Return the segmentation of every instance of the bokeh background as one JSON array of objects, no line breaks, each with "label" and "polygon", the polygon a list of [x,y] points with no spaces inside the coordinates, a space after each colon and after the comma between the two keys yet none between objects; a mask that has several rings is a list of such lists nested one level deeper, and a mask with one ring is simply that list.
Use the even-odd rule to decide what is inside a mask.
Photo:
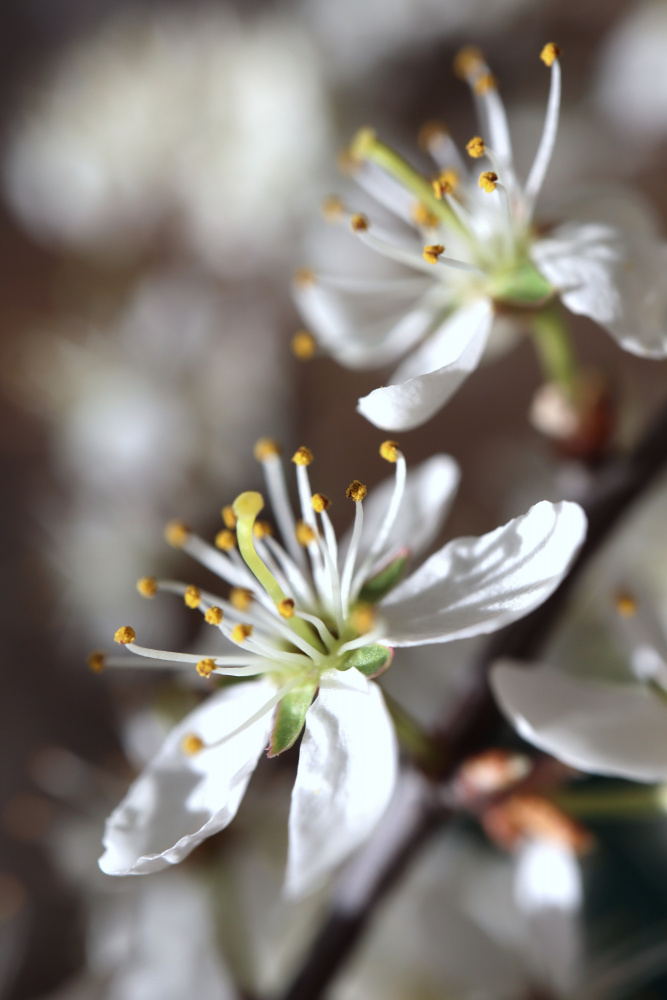
[{"label": "bokeh background", "polygon": [[[462,144],[475,132],[471,96],[450,70],[454,54],[466,42],[483,46],[507,103],[520,167],[528,165],[541,129],[548,82],[537,53],[553,39],[563,47],[564,99],[561,132],[544,199],[582,184],[632,183],[667,222],[667,2],[655,0],[306,0],[236,3],[6,0],[0,7],[0,511],[2,592],[0,990],[8,999],[110,997],[150,1000],[167,997],[154,982],[138,987],[113,983],[133,912],[164,923],[164,938],[200,943],[211,933],[192,885],[165,878],[154,901],[127,904],[127,889],[97,872],[95,863],[104,817],[160,736],[161,728],[196,696],[185,684],[132,672],[95,676],[85,668],[89,649],[108,646],[116,626],[131,621],[148,643],[178,649],[197,638],[188,613],[139,599],[133,583],[143,573],[191,573],[181,556],[163,544],[163,522],[178,515],[206,534],[217,530],[220,505],[261,482],[251,446],[262,433],[282,438],[287,449],[305,443],[316,453],[317,488],[336,498],[354,476],[373,484],[383,475],[376,448],[382,436],[353,411],[356,399],[379,383],[375,373],[347,373],[325,357],[298,363],[288,346],[300,323],[288,294],[291,272],[321,251],[328,237],[318,218],[321,198],[350,184],[336,172],[336,154],[357,128],[368,123],[409,152],[424,121],[441,117]],[[533,500],[584,490],[589,471],[575,462],[560,463],[525,418],[540,375],[528,344],[483,367],[431,424],[401,439],[411,463],[443,449],[460,461],[464,481],[445,536],[486,531]],[[309,923],[321,900],[287,921],[277,897],[293,758],[261,769],[237,825],[198,852],[187,869],[211,871],[226,913],[215,918],[227,965],[247,989],[277,987],[307,940]],[[590,928],[609,943],[622,931],[621,911],[633,935],[666,915],[667,829],[634,825],[632,840],[616,829],[608,834],[608,867],[597,864]],[[620,353],[608,337],[584,320],[575,320],[577,343],[584,361],[605,371],[619,405],[614,447],[628,446],[666,394],[665,366]],[[450,653],[445,683],[434,664],[421,702],[409,683],[401,691],[415,712],[446,713],[462,655]],[[244,913],[259,935],[249,958],[228,911],[242,894]],[[641,996],[667,996],[656,977]],[[220,996],[219,986],[201,985],[199,997]]]}]

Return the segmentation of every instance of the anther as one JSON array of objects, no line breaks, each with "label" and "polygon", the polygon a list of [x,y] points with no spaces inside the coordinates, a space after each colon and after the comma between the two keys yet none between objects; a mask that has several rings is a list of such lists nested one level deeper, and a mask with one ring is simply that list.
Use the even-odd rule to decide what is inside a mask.
[{"label": "anther", "polygon": [[365,231],[369,228],[369,222],[367,217],[362,213],[354,213],[350,219],[351,229],[356,232]]},{"label": "anther", "polygon": [[287,598],[277,604],[277,609],[282,618],[288,619],[294,617],[294,612],[295,604],[294,600],[290,598]]},{"label": "anther", "polygon": [[337,195],[331,195],[324,199],[321,206],[322,214],[324,218],[328,223],[335,224],[341,220],[344,210],[342,201]]},{"label": "anther", "polygon": [[422,255],[425,261],[433,265],[437,264],[440,255],[444,253],[445,247],[441,244],[435,244],[433,245],[427,245],[423,248]]},{"label": "anther", "polygon": [[474,136],[466,145],[466,150],[471,158],[481,158],[485,153],[486,147],[483,139],[479,136]]},{"label": "anther", "polygon": [[181,548],[187,541],[190,534],[190,529],[183,521],[177,520],[172,520],[165,526],[164,536],[168,544],[176,548]]},{"label": "anther", "polygon": [[157,592],[157,580],[153,577],[142,577],[137,581],[136,588],[140,595],[146,598],[153,598]]},{"label": "anther", "polygon": [[241,644],[253,634],[253,626],[249,624],[236,624],[231,631],[231,639],[235,642]]},{"label": "anther", "polygon": [[194,756],[198,754],[204,749],[205,745],[204,741],[198,736],[192,733],[188,733],[181,739],[180,747],[183,754],[187,756]]},{"label": "anther", "polygon": [[492,73],[488,72],[489,73],[484,73],[476,79],[473,87],[474,93],[478,96],[483,96],[491,90],[497,89],[497,81],[495,77]]},{"label": "anther", "polygon": [[192,585],[188,585],[184,593],[184,601],[187,607],[194,609],[198,608],[201,601],[201,593],[198,587]]},{"label": "anther", "polygon": [[230,530],[234,530],[237,522],[237,518],[231,505],[225,505],[221,511],[221,515],[226,528]]},{"label": "anther", "polygon": [[546,44],[543,48],[540,54],[540,58],[547,67],[551,67],[555,60],[558,59],[562,52],[561,48],[555,43],[551,42]]},{"label": "anther", "polygon": [[458,184],[459,178],[457,171],[452,168],[450,168],[441,172],[437,178],[433,180],[432,185],[434,193],[437,199],[441,200],[445,194],[452,194]]},{"label": "anther", "polygon": [[261,539],[265,537],[273,535],[273,527],[267,520],[257,520],[253,526],[253,534],[256,539]]},{"label": "anther", "polygon": [[411,212],[414,222],[419,226],[423,228],[432,228],[436,226],[438,222],[437,217],[428,209],[421,202],[417,202],[413,207]]},{"label": "anther", "polygon": [[311,503],[312,507],[315,512],[320,513],[327,509],[330,505],[331,501],[327,496],[321,493],[316,493],[312,496]]},{"label": "anther", "polygon": [[397,441],[387,440],[380,444],[379,453],[382,458],[388,462],[392,463],[396,463],[398,458],[399,448]]},{"label": "anther", "polygon": [[[256,443],[254,447],[254,456],[257,461],[262,462],[270,458],[280,456],[282,452],[282,447],[276,440],[269,438],[260,438]],[[234,509],[232,506],[232,513],[234,513]],[[231,527],[231,525],[226,526]]]},{"label": "anther", "polygon": [[448,135],[448,131],[445,125],[439,121],[428,121],[421,126],[418,135],[418,144],[424,151],[429,151]]},{"label": "anther", "polygon": [[316,350],[316,341],[312,334],[307,330],[303,329],[294,334],[290,342],[291,353],[298,359],[304,361],[312,359]]},{"label": "anther", "polygon": [[210,606],[205,613],[205,621],[209,624],[217,626],[220,625],[223,619],[223,612],[218,606]]},{"label": "anther", "polygon": [[614,606],[619,615],[626,618],[635,616],[637,611],[638,603],[635,597],[627,591],[619,591],[614,594]]},{"label": "anther", "polygon": [[316,281],[315,273],[313,269],[306,267],[301,267],[296,270],[293,275],[293,281],[296,286],[302,288],[314,285]]},{"label": "anther", "polygon": [[248,609],[253,599],[253,592],[245,588],[241,588],[233,587],[230,592],[229,599],[232,606],[239,611],[244,611]]},{"label": "anther", "polygon": [[295,527],[295,536],[299,544],[300,545],[305,548],[314,541],[316,540],[316,534],[312,527],[304,522],[303,520],[299,520]]},{"label": "anther", "polygon": [[299,466],[308,466],[313,462],[314,458],[312,451],[307,446],[300,446],[292,457],[292,461]]},{"label": "anther", "polygon": [[86,659],[87,665],[92,672],[96,674],[100,674],[104,671],[106,664],[106,654],[102,651],[94,651],[89,653]]},{"label": "anther", "polygon": [[492,171],[486,171],[481,174],[478,181],[479,187],[487,193],[493,193],[496,189],[496,182],[498,181],[498,177],[496,173]]},{"label": "anther", "polygon": [[336,163],[339,171],[346,176],[353,176],[358,170],[360,165],[360,161],[358,157],[354,156],[349,146],[344,146],[338,153],[336,157]]},{"label": "anther", "polygon": [[358,480],[354,480],[348,487],[346,491],[346,497],[355,501],[358,502],[362,501],[367,495],[367,487]]},{"label": "anther", "polygon": [[225,528],[218,532],[214,540],[215,546],[223,551],[230,551],[236,547],[236,534],[230,529]]},{"label": "anther", "polygon": [[376,614],[375,610],[371,604],[366,602],[360,602],[350,611],[350,623],[355,631],[358,635],[363,635],[369,632],[374,626],[376,619]]},{"label": "anther", "polygon": [[239,519],[249,520],[253,519],[260,513],[264,506],[264,499],[261,493],[254,491],[247,491],[240,494],[235,500],[232,506],[234,512]]},{"label": "anther", "polygon": [[123,645],[134,643],[136,639],[136,631],[130,626],[122,626],[116,630],[114,637],[114,641]]},{"label": "anther", "polygon": [[472,46],[467,46],[459,50],[455,58],[453,64],[454,73],[461,79],[468,80],[470,76],[482,69],[485,66],[483,53],[478,47]]},{"label": "anther", "polygon": [[216,664],[213,658],[205,658],[197,662],[196,669],[198,674],[203,677],[208,678],[215,669]]}]

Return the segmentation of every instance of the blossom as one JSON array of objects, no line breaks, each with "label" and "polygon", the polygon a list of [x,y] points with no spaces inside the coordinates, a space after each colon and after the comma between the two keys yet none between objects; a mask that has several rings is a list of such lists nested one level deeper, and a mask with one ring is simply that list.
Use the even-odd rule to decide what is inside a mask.
[{"label": "blossom", "polygon": [[[396,442],[384,441],[379,454],[395,466],[395,476],[367,497],[366,485],[355,479],[345,493],[355,506],[354,526],[339,546],[329,515],[327,496],[312,492],[308,469],[314,458],[308,447],[294,453],[300,509],[298,521],[290,505],[277,443],[264,439],[256,445],[283,545],[259,517],[265,502],[260,492],[243,492],[223,513],[226,526],[211,547],[179,521],[168,526],[167,538],[232,585],[228,600],[194,585],[144,578],[137,585],[144,596],[152,597],[159,591],[181,595],[190,608],[197,608],[226,641],[226,652],[207,655],[169,652],[140,646],[130,625],[118,629],[115,640],[159,666],[192,664],[202,676],[222,675],[242,681],[220,689],[178,725],[107,822],[101,868],[112,875],[151,872],[181,860],[206,837],[224,828],[234,817],[261,752],[268,746],[271,758],[291,747],[304,729],[290,811],[286,892],[295,897],[307,893],[369,836],[388,806],[397,777],[397,744],[392,721],[375,678],[390,665],[393,647],[445,642],[490,632],[523,616],[547,598],[565,574],[585,534],[585,517],[578,504],[544,502],[487,535],[450,541],[405,579],[401,579],[410,555],[427,548],[437,535],[458,483],[458,468],[450,457],[437,454],[408,475],[405,459]],[[127,665],[128,659],[109,659],[108,664]],[[104,666],[99,653],[92,666]]]},{"label": "blossom", "polygon": [[667,354],[667,302],[661,277],[667,250],[639,212],[631,212],[622,224],[618,202],[599,191],[590,199],[562,205],[560,225],[545,229],[534,224],[535,209],[555,146],[559,118],[561,75],[558,46],[549,43],[542,51],[542,60],[550,67],[551,83],[542,136],[529,174],[523,184],[516,175],[506,114],[489,68],[479,50],[463,50],[454,66],[472,87],[481,115],[481,132],[466,144],[468,156],[479,168],[471,171],[443,126],[426,126],[421,141],[437,164],[438,172],[432,182],[368,129],[361,129],[350,146],[351,169],[360,185],[402,223],[403,229],[386,229],[364,214],[349,212],[334,198],[324,208],[329,220],[347,220],[353,233],[364,245],[403,267],[400,274],[382,280],[298,271],[294,283],[296,301],[304,318],[324,349],[349,368],[377,367],[404,358],[387,383],[359,400],[358,410],[376,426],[389,430],[407,430],[423,424],[447,402],[479,363],[497,320],[530,327],[550,378],[573,393],[574,371],[566,334],[556,306],[557,298],[573,313],[588,316],[606,329],[625,351],[659,359]]}]

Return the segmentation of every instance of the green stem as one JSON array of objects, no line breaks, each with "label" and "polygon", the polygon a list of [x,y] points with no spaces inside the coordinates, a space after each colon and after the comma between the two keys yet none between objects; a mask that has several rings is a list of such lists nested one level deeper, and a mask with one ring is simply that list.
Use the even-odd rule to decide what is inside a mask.
[{"label": "green stem", "polygon": [[428,774],[436,774],[442,761],[444,747],[424,730],[418,721],[383,689],[383,694],[386,704],[395,726],[398,739],[402,748],[414,762]]},{"label": "green stem", "polygon": [[533,338],[535,346],[546,380],[560,384],[574,400],[576,394],[578,366],[568,327],[564,319],[562,310],[552,303],[535,313],[532,320]]},{"label": "green stem", "polygon": [[643,816],[653,815],[667,812],[667,785],[645,786],[628,786],[623,785],[597,790],[585,790],[569,789],[552,794],[552,798],[564,811],[577,817],[586,819],[603,818],[622,820],[631,820]]}]

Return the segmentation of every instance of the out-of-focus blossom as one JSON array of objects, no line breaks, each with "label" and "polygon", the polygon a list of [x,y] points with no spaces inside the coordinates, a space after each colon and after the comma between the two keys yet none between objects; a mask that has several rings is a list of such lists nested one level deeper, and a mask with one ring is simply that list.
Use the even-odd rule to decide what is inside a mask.
[{"label": "out-of-focus blossom", "polygon": [[25,224],[40,238],[88,250],[101,250],[129,257],[160,235],[197,253],[212,269],[238,275],[289,263],[289,237],[309,186],[318,184],[329,142],[330,122],[319,57],[296,22],[273,15],[242,22],[227,8],[206,7],[180,12],[168,9],[122,16],[65,54],[12,134],[4,167],[5,189],[10,202]]}]

